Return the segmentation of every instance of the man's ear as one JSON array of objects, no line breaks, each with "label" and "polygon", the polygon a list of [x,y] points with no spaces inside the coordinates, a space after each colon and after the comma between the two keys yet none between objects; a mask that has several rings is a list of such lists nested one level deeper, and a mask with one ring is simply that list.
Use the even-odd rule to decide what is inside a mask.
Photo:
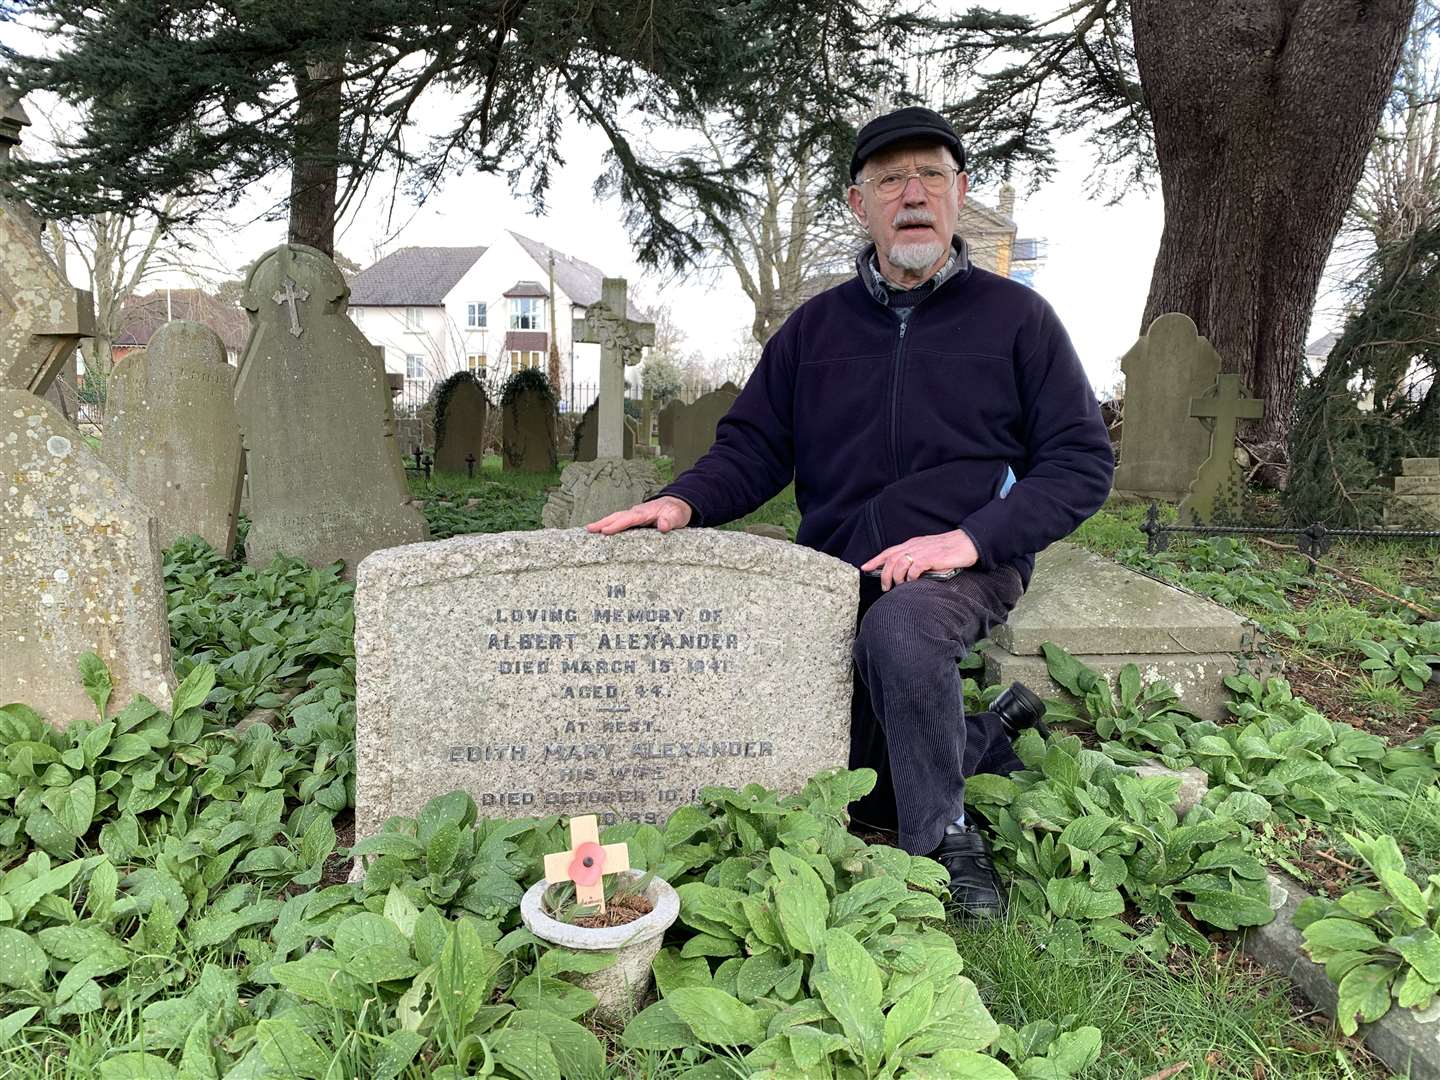
[{"label": "man's ear", "polygon": [[958,201],[956,206],[963,206],[968,190],[968,174],[963,171],[957,174],[956,187]]},{"label": "man's ear", "polygon": [[862,227],[868,227],[864,206],[862,191],[857,185],[852,184],[847,191],[847,201],[854,215]]}]

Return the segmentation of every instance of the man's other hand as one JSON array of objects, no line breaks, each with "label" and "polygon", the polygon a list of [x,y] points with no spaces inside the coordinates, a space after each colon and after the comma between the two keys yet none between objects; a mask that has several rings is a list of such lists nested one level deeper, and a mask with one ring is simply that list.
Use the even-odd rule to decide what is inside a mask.
[{"label": "man's other hand", "polygon": [[978,553],[970,536],[961,529],[944,533],[915,537],[884,550],[862,565],[861,570],[866,572],[880,568],[882,591],[888,591],[893,585],[918,579],[926,571],[944,571],[967,568],[978,562]]},{"label": "man's other hand", "polygon": [[686,527],[692,518],[692,507],[682,499],[669,496],[663,496],[638,504],[627,510],[615,512],[598,521],[585,525],[588,532],[612,535],[637,527],[654,527],[663,533]]}]

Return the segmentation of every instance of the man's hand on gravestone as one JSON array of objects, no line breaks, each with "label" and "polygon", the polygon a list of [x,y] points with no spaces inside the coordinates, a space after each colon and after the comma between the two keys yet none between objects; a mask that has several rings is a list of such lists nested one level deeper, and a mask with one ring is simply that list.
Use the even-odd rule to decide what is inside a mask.
[{"label": "man's hand on gravestone", "polygon": [[587,524],[586,528],[589,532],[613,535],[632,528],[643,527],[654,527],[663,533],[686,527],[692,518],[692,507],[682,499],[669,496],[661,497],[638,504],[628,510],[615,512],[598,521]]},{"label": "man's hand on gravestone", "polygon": [[978,553],[969,535],[960,529],[944,533],[915,537],[880,552],[860,567],[865,573],[880,568],[882,591],[888,591],[893,585],[918,579],[926,571],[943,571],[968,568],[978,562]]}]

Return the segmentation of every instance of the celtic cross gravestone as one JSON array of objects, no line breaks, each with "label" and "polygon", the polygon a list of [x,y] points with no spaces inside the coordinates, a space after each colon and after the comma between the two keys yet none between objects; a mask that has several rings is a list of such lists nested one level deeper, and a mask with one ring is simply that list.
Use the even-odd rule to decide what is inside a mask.
[{"label": "celtic cross gravestone", "polygon": [[1234,519],[1238,518],[1243,487],[1243,475],[1235,454],[1238,423],[1241,419],[1261,419],[1265,413],[1263,401],[1244,397],[1241,377],[1236,374],[1220,374],[1210,392],[1191,400],[1189,410],[1191,417],[1213,420],[1210,453],[1200,467],[1179,507],[1181,522],[1214,521],[1218,514]]}]

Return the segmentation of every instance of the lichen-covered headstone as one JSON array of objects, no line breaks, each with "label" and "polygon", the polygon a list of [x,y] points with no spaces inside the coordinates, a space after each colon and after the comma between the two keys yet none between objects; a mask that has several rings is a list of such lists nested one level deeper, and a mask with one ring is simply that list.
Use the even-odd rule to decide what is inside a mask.
[{"label": "lichen-covered headstone", "polygon": [[125,705],[136,693],[168,708],[174,685],[156,521],[53,406],[26,390],[0,387],[0,702],[28,704],[57,727],[96,713],[85,693],[78,667],[82,654],[94,652],[107,664],[112,677],[111,712]]},{"label": "lichen-covered headstone", "polygon": [[227,362],[223,343],[214,330],[197,322],[173,321],[161,326],[146,349],[128,355],[116,364],[107,383],[106,421],[100,454],[136,496],[157,516],[163,548],[185,535],[198,534],[217,551],[228,555],[233,547],[242,479],[241,444],[233,397],[235,370]]},{"label": "lichen-covered headstone", "polygon": [[1114,490],[1144,497],[1176,501],[1182,498],[1210,449],[1209,431],[1190,412],[1191,399],[1202,396],[1220,374],[1221,358],[1208,339],[1200,336],[1194,322],[1182,313],[1167,313],[1157,318],[1120,361],[1125,380],[1123,433]]},{"label": "lichen-covered headstone", "polygon": [[673,472],[676,477],[693,466],[713,445],[718,424],[732,406],[740,390],[730,381],[719,388],[701,396],[684,411],[675,424],[672,437]]},{"label": "lichen-covered headstone", "polygon": [[412,504],[394,438],[394,420],[381,350],[370,344],[346,315],[349,290],[337,266],[319,250],[301,245],[282,245],[262,256],[247,274],[243,302],[251,317],[251,332],[240,361],[235,402],[248,459],[250,523],[246,553],[252,563],[263,564],[281,552],[318,566],[343,559],[347,577],[372,550],[421,541],[428,537],[424,515]]},{"label": "lichen-covered headstone", "polygon": [[490,403],[481,384],[467,373],[451,386],[441,402],[435,419],[436,441],[434,468],[440,472],[467,473],[467,458],[473,458],[477,466],[485,454],[484,440]]},{"label": "lichen-covered headstone", "polygon": [[1241,467],[1236,457],[1238,420],[1259,419],[1264,416],[1264,402],[1258,399],[1245,398],[1242,378],[1236,374],[1222,374],[1205,394],[1192,400],[1189,413],[1196,418],[1209,420],[1212,426],[1210,452],[1197,471],[1179,507],[1180,522],[1193,525],[1196,521],[1212,523],[1218,520],[1238,521],[1242,514],[1244,479]]},{"label": "lichen-covered headstone", "polygon": [[[583,414],[576,430],[574,458],[574,462],[592,462],[598,459],[598,421],[599,403],[597,399]],[[622,436],[622,457],[627,460],[635,459],[635,430],[626,416]]]},{"label": "lichen-covered headstone", "polygon": [[515,392],[509,401],[502,405],[502,457],[504,471],[533,472],[550,472],[558,467],[558,413],[554,398],[538,388],[530,387]]},{"label": "lichen-covered headstone", "polygon": [[848,756],[853,641],[858,584],[855,568],[818,552],[726,531],[696,528],[663,535],[649,529],[607,538],[577,530],[472,535],[373,554],[360,568],[356,593],[357,723],[357,837],[375,832],[391,814],[412,814],[438,793],[468,790],[486,817],[597,813],[610,820],[660,821],[714,783],[740,788],[749,781],[794,792],[816,771],[845,763]]}]

